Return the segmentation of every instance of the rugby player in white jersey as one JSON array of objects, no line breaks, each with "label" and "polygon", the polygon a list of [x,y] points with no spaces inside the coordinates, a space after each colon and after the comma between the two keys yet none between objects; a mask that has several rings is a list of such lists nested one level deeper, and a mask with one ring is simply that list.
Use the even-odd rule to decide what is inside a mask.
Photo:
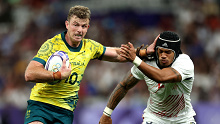
[{"label": "rugby player in white jersey", "polygon": [[112,93],[110,97],[107,105],[100,120],[99,124],[111,124],[112,122],[111,115],[113,111],[118,104],[124,97],[128,91],[130,89],[134,86],[141,80],[145,80],[149,90],[150,96],[147,103],[147,107],[144,111],[143,116],[143,124],[196,124],[194,117],[196,114],[191,104],[190,93],[191,93],[194,79],[194,65],[192,61],[189,56],[183,53],[180,48],[181,44],[181,41],[179,37],[176,33],[169,31],[165,31],[158,35],[153,44],[154,44],[155,57],[154,60],[144,62],[136,55],[135,50],[132,44],[128,42],[128,45],[122,45],[121,48],[122,56],[135,64],[131,69],[131,70],[126,76],[116,87]]}]

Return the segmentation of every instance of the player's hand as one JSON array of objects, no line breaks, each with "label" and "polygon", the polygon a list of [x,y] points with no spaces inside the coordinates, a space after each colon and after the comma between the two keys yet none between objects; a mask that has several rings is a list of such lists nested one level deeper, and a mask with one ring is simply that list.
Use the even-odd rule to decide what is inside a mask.
[{"label": "player's hand", "polygon": [[60,70],[61,74],[61,79],[67,79],[71,73],[71,65],[70,63],[68,68],[66,65],[66,57],[63,57],[63,62]]},{"label": "player's hand", "polygon": [[99,124],[112,124],[112,120],[111,117],[107,116],[104,114],[103,114],[100,119]]},{"label": "player's hand", "polygon": [[143,43],[141,46],[136,48],[136,54],[138,57],[142,57],[141,49],[145,46],[144,45]]},{"label": "player's hand", "polygon": [[155,51],[156,42],[160,35],[160,33],[155,39],[153,43],[147,47],[147,53],[148,55],[152,55]]},{"label": "player's hand", "polygon": [[128,44],[122,44],[121,47],[121,51],[120,49],[121,55],[121,56],[127,59],[128,61],[133,62],[136,56],[136,52],[132,43],[128,42]]}]

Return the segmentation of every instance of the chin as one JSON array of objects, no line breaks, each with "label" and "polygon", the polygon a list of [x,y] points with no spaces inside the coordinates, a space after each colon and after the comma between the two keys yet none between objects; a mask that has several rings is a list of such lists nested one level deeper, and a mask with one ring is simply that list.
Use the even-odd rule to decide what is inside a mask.
[{"label": "chin", "polygon": [[161,64],[160,62],[160,67],[165,68],[169,66],[170,65],[165,64]]}]

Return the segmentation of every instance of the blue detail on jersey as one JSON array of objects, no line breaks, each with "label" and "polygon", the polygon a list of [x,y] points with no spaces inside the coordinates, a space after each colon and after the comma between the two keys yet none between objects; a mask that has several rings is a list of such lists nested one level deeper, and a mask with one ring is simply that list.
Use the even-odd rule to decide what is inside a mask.
[{"label": "blue detail on jersey", "polygon": [[[76,108],[77,103],[78,101],[78,97],[79,99],[78,95],[74,96],[68,98],[64,98],[64,102],[65,100],[67,104],[72,108]],[[78,94],[78,91],[76,91],[76,94]]]},{"label": "blue detail on jersey", "polygon": [[63,40],[65,44],[71,52],[79,52],[81,50],[83,43],[82,41],[81,41],[79,46],[77,47],[71,47],[67,42],[65,38],[65,33],[66,35],[67,31],[65,31],[61,33],[62,40]]},{"label": "blue detail on jersey", "polygon": [[104,49],[103,54],[97,59],[102,60],[103,55],[104,56],[106,49],[105,45],[104,47],[103,45]]},{"label": "blue detail on jersey", "polygon": [[36,58],[31,59],[33,60],[41,63],[41,65],[42,63],[44,67],[46,63],[43,59],[35,57]]}]

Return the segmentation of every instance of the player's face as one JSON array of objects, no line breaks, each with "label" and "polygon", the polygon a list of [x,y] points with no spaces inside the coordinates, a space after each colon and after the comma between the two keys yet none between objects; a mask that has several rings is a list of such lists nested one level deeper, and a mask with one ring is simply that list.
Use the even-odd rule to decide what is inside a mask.
[{"label": "player's face", "polygon": [[174,52],[173,51],[169,49],[161,48],[159,47],[157,51],[158,56],[159,60],[159,63],[161,67],[167,67],[173,62],[174,58]]},{"label": "player's face", "polygon": [[68,30],[67,33],[68,31],[67,35],[68,35],[71,42],[74,43],[81,42],[81,41],[85,36],[89,27],[89,19],[81,19],[74,15],[74,16],[70,18],[70,20],[65,22],[67,30]]}]

